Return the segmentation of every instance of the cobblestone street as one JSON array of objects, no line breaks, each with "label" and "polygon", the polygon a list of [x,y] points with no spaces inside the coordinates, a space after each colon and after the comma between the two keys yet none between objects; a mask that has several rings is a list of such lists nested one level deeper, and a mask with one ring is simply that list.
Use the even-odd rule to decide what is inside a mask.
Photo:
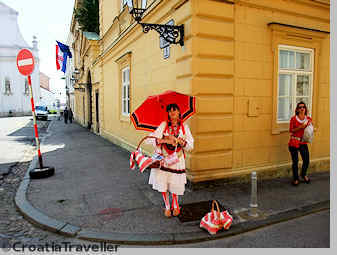
[{"label": "cobblestone street", "polygon": [[8,240],[11,245],[20,241],[23,244],[41,244],[55,242],[53,243],[73,242],[73,239],[69,238],[49,232],[43,230],[34,226],[30,223],[18,212],[14,203],[14,199],[17,189],[29,166],[30,162],[22,162],[12,166],[9,174],[5,176],[0,181],[0,238],[3,240]]},{"label": "cobblestone street", "polygon": [[[33,225],[24,218],[17,209],[14,202],[16,192],[27,170],[34,155],[36,155],[35,140],[33,136],[32,121],[28,118],[12,118],[2,119],[3,129],[2,127],[1,134],[3,139],[4,145],[2,153],[8,153],[5,148],[11,152],[18,161],[12,163],[7,170],[7,165],[2,165],[2,171],[0,175],[0,248],[7,244],[13,245],[14,243],[31,244],[38,244],[53,243],[61,244],[64,242],[79,243],[79,240],[67,237],[43,230]],[[50,121],[46,122],[38,121],[39,132],[42,138],[45,134]],[[10,133],[14,140],[22,139],[19,141],[25,139],[25,145],[21,145],[19,142],[13,143],[12,147],[8,147],[8,138]],[[80,243],[85,243],[84,241],[80,241]],[[17,147],[19,144],[21,147]]]}]

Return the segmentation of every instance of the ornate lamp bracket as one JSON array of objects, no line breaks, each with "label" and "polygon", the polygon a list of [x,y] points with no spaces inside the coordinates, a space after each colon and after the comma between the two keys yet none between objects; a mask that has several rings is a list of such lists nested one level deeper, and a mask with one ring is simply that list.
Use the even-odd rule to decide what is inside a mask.
[{"label": "ornate lamp bracket", "polygon": [[146,10],[147,9],[136,8],[132,8],[132,11],[131,9],[130,13],[136,21],[138,24],[141,20],[143,15]]},{"label": "ornate lamp bracket", "polygon": [[155,24],[147,23],[138,23],[142,26],[144,34],[145,33],[147,33],[151,30],[156,30],[159,34],[162,37],[168,42],[171,44],[179,44],[184,47],[184,26],[183,24],[178,26],[170,25]]},{"label": "ornate lamp bracket", "polygon": [[[147,7],[147,0],[129,0],[127,1],[126,1],[129,8],[129,12],[135,20],[136,22],[142,26],[143,30],[144,33],[148,33],[151,30],[156,30],[162,38],[164,38],[168,43],[173,44],[179,44],[184,47],[184,26],[183,24],[179,26],[164,24],[141,23],[141,21],[146,10],[147,10],[146,5]],[[138,8],[141,7],[143,8]]]}]

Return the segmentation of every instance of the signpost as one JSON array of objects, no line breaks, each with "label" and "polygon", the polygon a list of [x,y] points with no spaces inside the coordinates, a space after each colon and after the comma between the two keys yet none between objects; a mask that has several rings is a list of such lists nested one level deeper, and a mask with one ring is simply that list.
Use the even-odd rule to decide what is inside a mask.
[{"label": "signpost", "polygon": [[[163,49],[163,58],[166,59],[170,57],[170,42],[166,41],[163,36],[161,36],[159,37],[160,41],[160,48]],[[174,21],[172,18],[170,21],[166,23],[166,25],[170,25],[172,26],[174,25]]]},{"label": "signpost", "polygon": [[34,68],[34,58],[32,54],[29,50],[25,49],[23,49],[18,53],[17,58],[17,66],[19,71],[22,75],[30,77],[30,74],[33,72]]},{"label": "signpost", "polygon": [[38,154],[39,163],[40,167],[39,169],[36,168],[31,170],[29,174],[30,174],[31,178],[35,178],[46,177],[53,175],[55,169],[52,167],[43,167],[43,163],[42,156],[40,149],[39,137],[38,133],[38,129],[36,120],[36,116],[33,95],[32,84],[31,80],[31,76],[30,76],[34,69],[35,63],[33,55],[30,51],[26,49],[21,49],[23,50],[20,50],[17,56],[17,66],[18,70],[22,75],[27,76],[28,76],[28,81],[30,93],[31,103],[33,118],[35,134],[35,137]]}]

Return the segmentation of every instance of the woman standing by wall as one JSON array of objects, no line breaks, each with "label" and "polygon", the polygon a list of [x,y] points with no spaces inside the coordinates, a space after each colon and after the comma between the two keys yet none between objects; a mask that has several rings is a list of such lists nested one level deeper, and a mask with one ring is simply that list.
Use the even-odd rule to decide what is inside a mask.
[{"label": "woman standing by wall", "polygon": [[312,121],[311,117],[307,116],[307,108],[305,103],[302,101],[296,105],[295,115],[291,118],[290,123],[289,131],[291,134],[290,139],[288,145],[292,160],[292,164],[293,178],[292,185],[296,186],[299,184],[298,165],[298,152],[300,152],[303,162],[302,166],[301,175],[305,183],[310,183],[310,179],[307,175],[307,170],[309,166],[310,159],[309,158],[309,152],[307,142],[303,142],[302,137],[303,139],[304,130]]},{"label": "woman standing by wall", "polygon": [[[164,158],[164,163],[158,168],[152,168],[150,173],[149,184],[151,184],[153,189],[162,193],[163,198],[165,205],[165,211],[164,213],[166,217],[171,217],[171,210],[173,210],[173,215],[178,216],[180,212],[180,209],[178,201],[178,196],[184,194],[185,189],[185,185],[187,181],[185,171],[185,151],[189,151],[193,149],[194,141],[188,125],[181,121],[180,110],[177,104],[169,104],[166,109],[168,116],[168,121],[162,122],[158,128],[151,135],[157,137],[156,141],[152,143],[155,149],[155,153],[162,154]],[[165,159],[173,155],[175,152],[178,157],[177,163],[170,164]],[[172,194],[172,206],[170,206],[169,192]]]}]

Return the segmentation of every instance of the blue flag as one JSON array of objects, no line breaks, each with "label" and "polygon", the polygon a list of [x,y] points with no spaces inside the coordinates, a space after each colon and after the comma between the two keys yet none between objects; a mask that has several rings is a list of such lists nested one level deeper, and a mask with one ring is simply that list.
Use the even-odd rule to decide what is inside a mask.
[{"label": "blue flag", "polygon": [[56,49],[56,64],[57,70],[61,69],[61,72],[62,70],[65,74],[66,70],[67,58],[72,58],[72,55],[70,50],[68,46],[59,42],[60,41],[55,41],[57,42]]}]

